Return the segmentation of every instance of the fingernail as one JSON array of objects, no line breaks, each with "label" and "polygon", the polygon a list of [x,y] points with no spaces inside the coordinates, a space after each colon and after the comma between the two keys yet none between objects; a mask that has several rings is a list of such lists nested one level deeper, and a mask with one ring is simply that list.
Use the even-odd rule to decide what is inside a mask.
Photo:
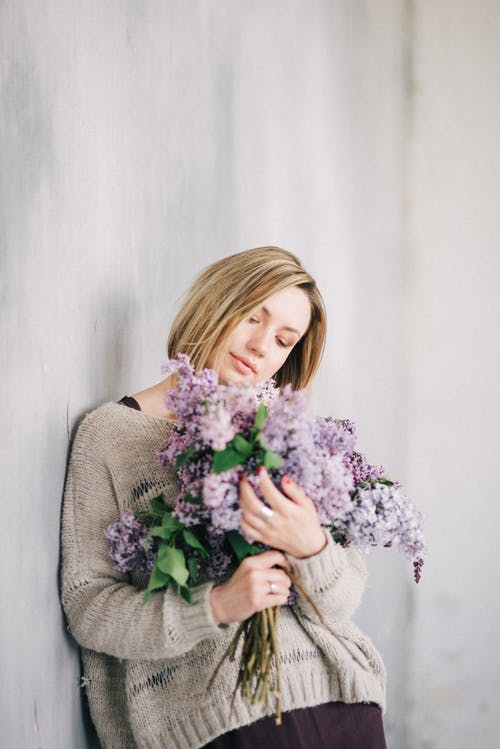
[{"label": "fingernail", "polygon": [[264,466],[260,465],[261,466],[258,466],[256,470],[258,475],[261,475],[264,470]]},{"label": "fingernail", "polygon": [[291,480],[287,475],[283,476],[283,483],[288,484],[292,483],[291,482]]}]

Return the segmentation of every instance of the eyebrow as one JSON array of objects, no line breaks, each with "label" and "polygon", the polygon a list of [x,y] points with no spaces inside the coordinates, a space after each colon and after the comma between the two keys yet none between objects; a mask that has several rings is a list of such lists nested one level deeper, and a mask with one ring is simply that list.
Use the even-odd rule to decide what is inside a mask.
[{"label": "eyebrow", "polygon": [[[289,326],[282,326],[283,329],[294,333],[300,338],[302,334],[296,329]],[[261,307],[261,311],[265,313],[268,317],[272,315],[269,309],[264,305]]]}]

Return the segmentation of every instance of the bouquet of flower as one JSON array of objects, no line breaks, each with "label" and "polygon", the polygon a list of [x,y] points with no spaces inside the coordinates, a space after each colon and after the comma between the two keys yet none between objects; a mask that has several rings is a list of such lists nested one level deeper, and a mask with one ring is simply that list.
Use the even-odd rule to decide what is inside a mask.
[{"label": "bouquet of flower", "polygon": [[[272,382],[257,388],[218,384],[216,372],[208,369],[196,372],[184,354],[166,363],[163,373],[176,375],[176,387],[167,393],[166,405],[177,417],[175,429],[158,455],[161,464],[176,466],[179,491],[173,508],[166,505],[162,496],[152,499],[150,511],[129,511],[106,531],[118,570],[151,573],[143,601],[155,590],[172,584],[188,603],[191,585],[196,585],[201,577],[219,582],[225,580],[245,557],[262,552],[267,548],[240,533],[239,478],[243,473],[259,496],[258,466],[264,466],[277,486],[285,474],[295,480],[313,501],[321,524],[331,530],[335,542],[365,550],[374,545],[396,546],[413,562],[415,581],[419,582],[425,549],[419,514],[405,497],[399,484],[385,477],[383,467],[370,465],[362,454],[355,451],[356,433],[351,421],[306,417],[306,391],[294,391],[287,385],[280,391]],[[271,686],[272,659],[276,666],[277,723],[280,715],[279,657],[276,630],[278,607],[259,612],[240,625],[224,657],[235,658],[238,642],[243,639],[236,690],[253,703],[266,704]],[[293,585],[313,603],[292,572]]]}]

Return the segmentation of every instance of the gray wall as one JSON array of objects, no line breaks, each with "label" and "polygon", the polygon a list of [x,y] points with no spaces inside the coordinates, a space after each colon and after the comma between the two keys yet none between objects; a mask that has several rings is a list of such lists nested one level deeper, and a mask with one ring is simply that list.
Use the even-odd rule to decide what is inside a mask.
[{"label": "gray wall", "polygon": [[189,0],[87,0],[2,0],[0,20],[0,174],[2,402],[2,589],[0,707],[3,745],[13,749],[87,747],[93,743],[82,709],[77,650],[66,632],[58,603],[57,574],[60,503],[70,434],[80,416],[98,404],[159,380],[168,325],[180,294],[199,267],[229,252],[272,242],[295,250],[318,279],[327,301],[331,321],[328,351],[314,391],[314,408],[358,421],[361,446],[404,484],[426,515],[431,552],[420,587],[413,586],[408,564],[393,551],[372,553],[370,585],[358,619],[384,654],[389,672],[388,744],[393,749],[489,749],[500,731],[494,696],[499,662],[494,646],[498,618],[496,530],[499,518],[496,479],[499,349],[492,332],[499,327],[497,221],[499,200],[500,64],[499,54],[500,6],[496,2],[372,0]]}]

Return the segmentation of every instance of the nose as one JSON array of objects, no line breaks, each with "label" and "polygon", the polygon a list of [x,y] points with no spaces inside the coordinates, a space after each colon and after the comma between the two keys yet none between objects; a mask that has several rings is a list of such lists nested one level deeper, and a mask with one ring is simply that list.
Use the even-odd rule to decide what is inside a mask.
[{"label": "nose", "polygon": [[250,351],[256,356],[262,358],[266,353],[269,345],[267,332],[262,327],[256,330],[248,341],[247,345]]}]

